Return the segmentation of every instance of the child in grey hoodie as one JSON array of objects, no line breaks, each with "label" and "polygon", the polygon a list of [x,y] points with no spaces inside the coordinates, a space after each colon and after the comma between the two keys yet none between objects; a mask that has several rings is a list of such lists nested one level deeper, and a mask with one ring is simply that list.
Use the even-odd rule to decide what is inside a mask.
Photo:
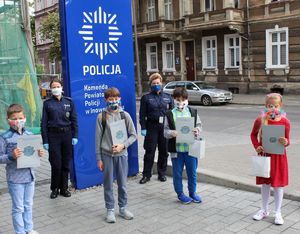
[{"label": "child in grey hoodie", "polygon": [[[127,148],[136,141],[137,137],[136,131],[132,120],[129,114],[120,108],[120,101],[121,99],[119,90],[116,88],[108,88],[104,94],[105,100],[107,104],[107,108],[98,115],[96,123],[96,156],[98,163],[98,168],[103,171],[104,191],[104,198],[107,211],[106,220],[109,223],[115,223],[116,221],[114,210],[113,181],[115,173],[118,186],[118,195],[119,215],[125,219],[129,220],[133,219],[133,214],[126,209],[127,201],[127,190],[126,186],[128,170],[128,155]],[[122,144],[113,144],[110,126],[111,123],[122,120],[120,119],[124,119],[128,135],[128,139]]]}]

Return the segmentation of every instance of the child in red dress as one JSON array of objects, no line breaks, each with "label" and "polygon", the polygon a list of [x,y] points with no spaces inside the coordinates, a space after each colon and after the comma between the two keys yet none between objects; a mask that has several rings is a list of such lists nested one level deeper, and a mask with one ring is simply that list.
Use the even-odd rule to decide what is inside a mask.
[{"label": "child in red dress", "polygon": [[[268,205],[270,194],[270,190],[272,186],[274,191],[275,211],[275,218],[274,223],[278,225],[283,225],[284,221],[281,214],[281,208],[283,197],[283,187],[288,185],[288,166],[286,150],[285,149],[284,155],[266,154],[269,157],[271,157],[271,165],[270,178],[256,177],[256,184],[261,185],[262,205],[261,210],[258,211],[253,217],[254,220],[261,220],[269,215],[268,209]],[[286,147],[290,144],[290,121],[286,118],[285,114],[282,109],[282,96],[277,93],[271,93],[266,96],[266,107],[264,113],[255,120],[251,134],[251,140],[254,147],[256,151],[259,155],[265,154],[261,141],[261,129],[262,125],[281,125],[285,126],[285,135],[278,139],[281,144]]]}]

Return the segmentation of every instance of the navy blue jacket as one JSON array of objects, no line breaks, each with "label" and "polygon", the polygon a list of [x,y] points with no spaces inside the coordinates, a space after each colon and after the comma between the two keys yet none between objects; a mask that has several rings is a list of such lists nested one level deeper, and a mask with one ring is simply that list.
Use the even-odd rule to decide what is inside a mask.
[{"label": "navy blue jacket", "polygon": [[78,131],[77,116],[75,106],[71,98],[63,96],[59,101],[56,97],[52,96],[52,98],[50,98],[44,102],[43,109],[42,119],[41,124],[41,130],[43,141],[44,144],[48,143],[48,128],[51,127],[71,127],[72,131],[72,137],[74,138],[78,138]]},{"label": "navy blue jacket", "polygon": [[146,129],[147,127],[147,121],[154,122],[159,122],[159,118],[160,116],[164,117],[167,111],[173,109],[173,105],[174,105],[172,96],[169,94],[165,93],[162,91],[158,94],[155,92],[151,92],[142,96],[141,100],[139,117],[140,121],[141,129]]}]

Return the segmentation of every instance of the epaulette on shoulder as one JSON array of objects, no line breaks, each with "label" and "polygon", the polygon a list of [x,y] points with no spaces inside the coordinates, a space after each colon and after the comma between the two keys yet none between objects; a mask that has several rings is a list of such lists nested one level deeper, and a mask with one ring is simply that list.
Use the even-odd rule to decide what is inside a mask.
[{"label": "epaulette on shoulder", "polygon": [[2,134],[1,135],[4,139],[11,138],[13,136],[13,132],[9,130],[8,130]]},{"label": "epaulette on shoulder", "polygon": [[64,98],[70,101],[72,101],[72,99],[73,98],[69,97],[64,96]]}]

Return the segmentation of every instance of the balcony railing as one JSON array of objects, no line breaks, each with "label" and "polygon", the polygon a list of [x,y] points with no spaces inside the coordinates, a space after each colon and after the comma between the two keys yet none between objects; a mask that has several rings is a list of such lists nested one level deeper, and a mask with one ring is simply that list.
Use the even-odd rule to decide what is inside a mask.
[{"label": "balcony railing", "polygon": [[217,11],[202,12],[197,14],[189,15],[185,17],[185,29],[194,29],[192,28],[201,29],[212,28],[227,27],[231,25],[241,25],[244,21],[244,11],[240,9],[230,8],[226,8],[228,9],[216,10]]}]

